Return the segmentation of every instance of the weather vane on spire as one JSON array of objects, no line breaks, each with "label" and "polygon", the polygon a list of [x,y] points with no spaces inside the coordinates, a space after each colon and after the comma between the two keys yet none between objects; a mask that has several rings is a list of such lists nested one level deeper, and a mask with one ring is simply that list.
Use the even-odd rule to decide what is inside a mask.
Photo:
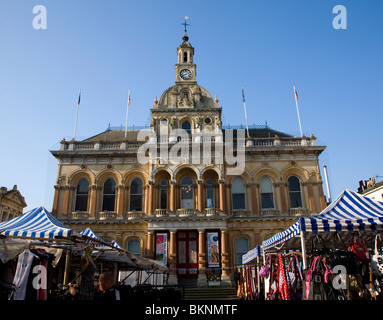
[{"label": "weather vane on spire", "polygon": [[187,19],[189,19],[189,17],[187,16],[185,16],[185,22],[181,24],[184,25],[185,29],[185,36],[187,31],[187,26],[189,26],[191,25],[187,23]]}]

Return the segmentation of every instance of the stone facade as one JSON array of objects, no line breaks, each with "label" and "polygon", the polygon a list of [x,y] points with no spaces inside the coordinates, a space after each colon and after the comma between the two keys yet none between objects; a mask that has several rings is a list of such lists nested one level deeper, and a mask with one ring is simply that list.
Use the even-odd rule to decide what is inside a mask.
[{"label": "stone facade", "polygon": [[[212,265],[219,266],[222,283],[229,284],[235,266],[241,263],[241,255],[274,234],[283,230],[295,222],[300,215],[315,215],[326,207],[318,158],[325,147],[316,145],[316,137],[294,137],[265,126],[252,126],[247,132],[239,127],[222,127],[219,100],[196,83],[196,65],[193,61],[194,51],[185,32],[182,43],[177,50],[176,79],[175,84],[163,92],[159,100],[155,99],[151,111],[152,119],[149,131],[132,130],[108,130],[88,139],[80,141],[61,141],[60,150],[51,151],[58,161],[58,173],[52,212],[67,225],[79,231],[89,227],[102,238],[116,241],[122,246],[135,253],[152,259],[156,258],[157,234],[167,234],[167,263],[170,268],[170,283],[176,283],[184,279],[194,279],[198,285],[206,285],[206,274],[213,270]],[[218,256],[213,264],[208,239],[211,234],[215,234],[218,245]],[[244,168],[236,173],[235,166]],[[184,130],[174,133],[175,128]]]},{"label": "stone facade", "polygon": [[23,210],[27,205],[24,198],[21,194],[16,185],[9,190],[5,187],[0,187],[0,222],[7,221],[16,217],[20,216],[23,212]]}]

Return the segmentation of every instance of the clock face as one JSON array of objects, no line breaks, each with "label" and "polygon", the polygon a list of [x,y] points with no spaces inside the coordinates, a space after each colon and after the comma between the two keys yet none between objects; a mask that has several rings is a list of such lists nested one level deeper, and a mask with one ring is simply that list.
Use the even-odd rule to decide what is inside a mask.
[{"label": "clock face", "polygon": [[188,69],[184,69],[180,71],[180,75],[182,79],[187,80],[191,78],[192,74],[190,70]]}]

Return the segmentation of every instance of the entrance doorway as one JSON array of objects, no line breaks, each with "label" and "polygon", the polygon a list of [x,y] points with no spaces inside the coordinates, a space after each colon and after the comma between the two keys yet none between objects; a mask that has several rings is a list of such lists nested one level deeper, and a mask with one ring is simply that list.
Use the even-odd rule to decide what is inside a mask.
[{"label": "entrance doorway", "polygon": [[185,230],[186,231],[177,231],[177,274],[179,278],[198,278],[198,232]]}]

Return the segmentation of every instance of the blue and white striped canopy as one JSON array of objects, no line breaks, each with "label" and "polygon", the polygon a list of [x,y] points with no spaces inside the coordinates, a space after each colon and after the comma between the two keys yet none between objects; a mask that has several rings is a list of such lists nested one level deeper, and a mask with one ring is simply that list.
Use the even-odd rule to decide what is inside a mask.
[{"label": "blue and white striped canopy", "polygon": [[40,206],[6,222],[0,223],[0,233],[6,236],[39,239],[54,239],[58,237],[69,238],[73,233],[73,231],[65,226],[50,214],[44,207]]},{"label": "blue and white striped canopy", "polygon": [[[91,242],[93,241],[89,239],[87,241],[89,244],[90,242],[93,243],[93,247],[97,249],[110,249],[112,248],[108,246],[101,243],[97,243],[97,241],[108,243],[106,241],[102,239],[89,228],[86,228],[86,229],[80,232],[80,234],[96,240],[95,242]],[[115,248],[119,249],[123,249],[117,242],[113,240],[111,243],[111,245]]]},{"label": "blue and white striped canopy", "polygon": [[261,257],[261,246],[259,245],[253,249],[248,252],[242,256],[242,264],[246,264],[254,259],[258,257]]},{"label": "blue and white striped canopy", "polygon": [[[370,241],[378,232],[383,230],[383,202],[376,201],[346,189],[324,210],[319,215],[312,217],[302,217],[290,227],[284,231],[277,234],[261,243],[264,251],[274,247],[283,246],[283,249],[295,249],[300,248],[300,237],[296,237],[303,232],[307,233],[306,240],[312,237],[312,233],[319,233],[324,234],[332,232],[338,232],[344,239],[352,237],[352,231],[359,231],[366,241]],[[306,244],[310,247],[310,242]]]}]

